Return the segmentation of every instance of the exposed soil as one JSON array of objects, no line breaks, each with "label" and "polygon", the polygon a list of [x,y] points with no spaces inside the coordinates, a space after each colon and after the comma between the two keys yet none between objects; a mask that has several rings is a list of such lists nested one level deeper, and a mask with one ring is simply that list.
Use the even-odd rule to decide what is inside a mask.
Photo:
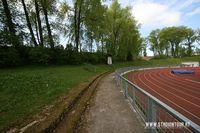
[{"label": "exposed soil", "polygon": [[28,123],[23,123],[23,125],[19,128],[13,128],[8,131],[8,133],[18,132],[23,133],[28,133],[57,132],[62,133],[71,132],[75,131],[83,113],[88,105],[91,97],[93,95],[97,85],[98,84],[100,79],[108,73],[104,73],[96,77],[91,78],[89,84],[88,82],[82,83],[78,86],[73,89],[72,89],[65,95],[61,97],[51,105],[44,107],[44,110],[39,114],[35,115],[31,120],[27,120],[30,122]]}]

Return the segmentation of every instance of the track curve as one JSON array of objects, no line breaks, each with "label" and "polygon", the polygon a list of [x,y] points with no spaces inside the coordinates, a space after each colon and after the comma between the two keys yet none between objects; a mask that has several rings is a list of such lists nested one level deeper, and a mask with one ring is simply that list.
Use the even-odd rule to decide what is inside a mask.
[{"label": "track curve", "polygon": [[[156,69],[140,71],[133,72],[129,73],[128,78],[129,80],[142,88],[165,103],[197,124],[200,125],[200,68],[198,67],[196,68],[183,68],[185,69],[189,69],[195,71],[195,74],[179,75],[173,74],[172,75],[171,70],[175,70],[172,68]],[[179,69],[181,68],[177,68],[175,69]]]}]

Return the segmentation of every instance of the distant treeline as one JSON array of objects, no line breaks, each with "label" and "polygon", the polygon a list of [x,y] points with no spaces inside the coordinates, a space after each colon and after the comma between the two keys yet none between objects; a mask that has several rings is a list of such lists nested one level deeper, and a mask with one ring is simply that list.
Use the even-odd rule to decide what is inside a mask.
[{"label": "distant treeline", "polygon": [[195,30],[185,26],[180,26],[176,27],[167,27],[162,29],[158,29],[151,31],[150,35],[148,37],[143,39],[143,50],[144,56],[146,53],[146,48],[149,43],[150,47],[150,50],[152,50],[154,54],[154,56],[158,58],[177,57],[191,56],[195,55],[200,54],[200,48],[199,50],[200,40],[200,29],[197,29]]}]

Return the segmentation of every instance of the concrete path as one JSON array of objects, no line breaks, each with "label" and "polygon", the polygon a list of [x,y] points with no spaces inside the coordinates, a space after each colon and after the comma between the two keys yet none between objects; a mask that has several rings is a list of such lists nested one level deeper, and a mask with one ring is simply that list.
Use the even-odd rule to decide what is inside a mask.
[{"label": "concrete path", "polygon": [[86,117],[88,125],[86,129],[88,133],[141,133],[145,132],[142,123],[139,119],[137,115],[132,109],[129,103],[128,103],[120,89],[116,86],[116,82],[114,78],[114,73],[112,73],[105,77],[101,82],[97,89],[97,91],[92,105]]}]

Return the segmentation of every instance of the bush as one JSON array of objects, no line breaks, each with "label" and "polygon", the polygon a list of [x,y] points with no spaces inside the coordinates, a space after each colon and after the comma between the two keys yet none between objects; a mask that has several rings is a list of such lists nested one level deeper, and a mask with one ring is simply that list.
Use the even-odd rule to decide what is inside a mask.
[{"label": "bush", "polygon": [[157,55],[152,58],[153,59],[165,59],[170,58],[168,56],[164,55]]},{"label": "bush", "polygon": [[15,48],[11,47],[3,46],[5,47],[0,47],[0,66],[1,68],[4,67],[16,66],[20,64],[20,56],[18,52]]},{"label": "bush", "polygon": [[85,53],[81,53],[82,63],[97,64],[107,63],[106,62],[106,55],[99,52],[95,53],[83,52]]},{"label": "bush", "polygon": [[29,53],[29,58],[30,62],[38,64],[47,64],[51,63],[50,49],[46,48],[36,47],[37,48],[32,48]]},{"label": "bush", "polygon": [[100,52],[92,53],[86,52],[82,52],[80,53],[75,51],[74,47],[71,45],[67,46],[66,50],[61,47],[57,47],[54,49],[38,47],[29,47],[21,45],[21,46],[15,48],[13,47],[9,47],[3,46],[5,47],[0,47],[0,56],[1,60],[0,63],[0,67],[14,66],[18,65],[35,64],[63,64],[76,65],[85,63],[90,64],[99,64],[106,63],[107,56],[104,54]]}]

